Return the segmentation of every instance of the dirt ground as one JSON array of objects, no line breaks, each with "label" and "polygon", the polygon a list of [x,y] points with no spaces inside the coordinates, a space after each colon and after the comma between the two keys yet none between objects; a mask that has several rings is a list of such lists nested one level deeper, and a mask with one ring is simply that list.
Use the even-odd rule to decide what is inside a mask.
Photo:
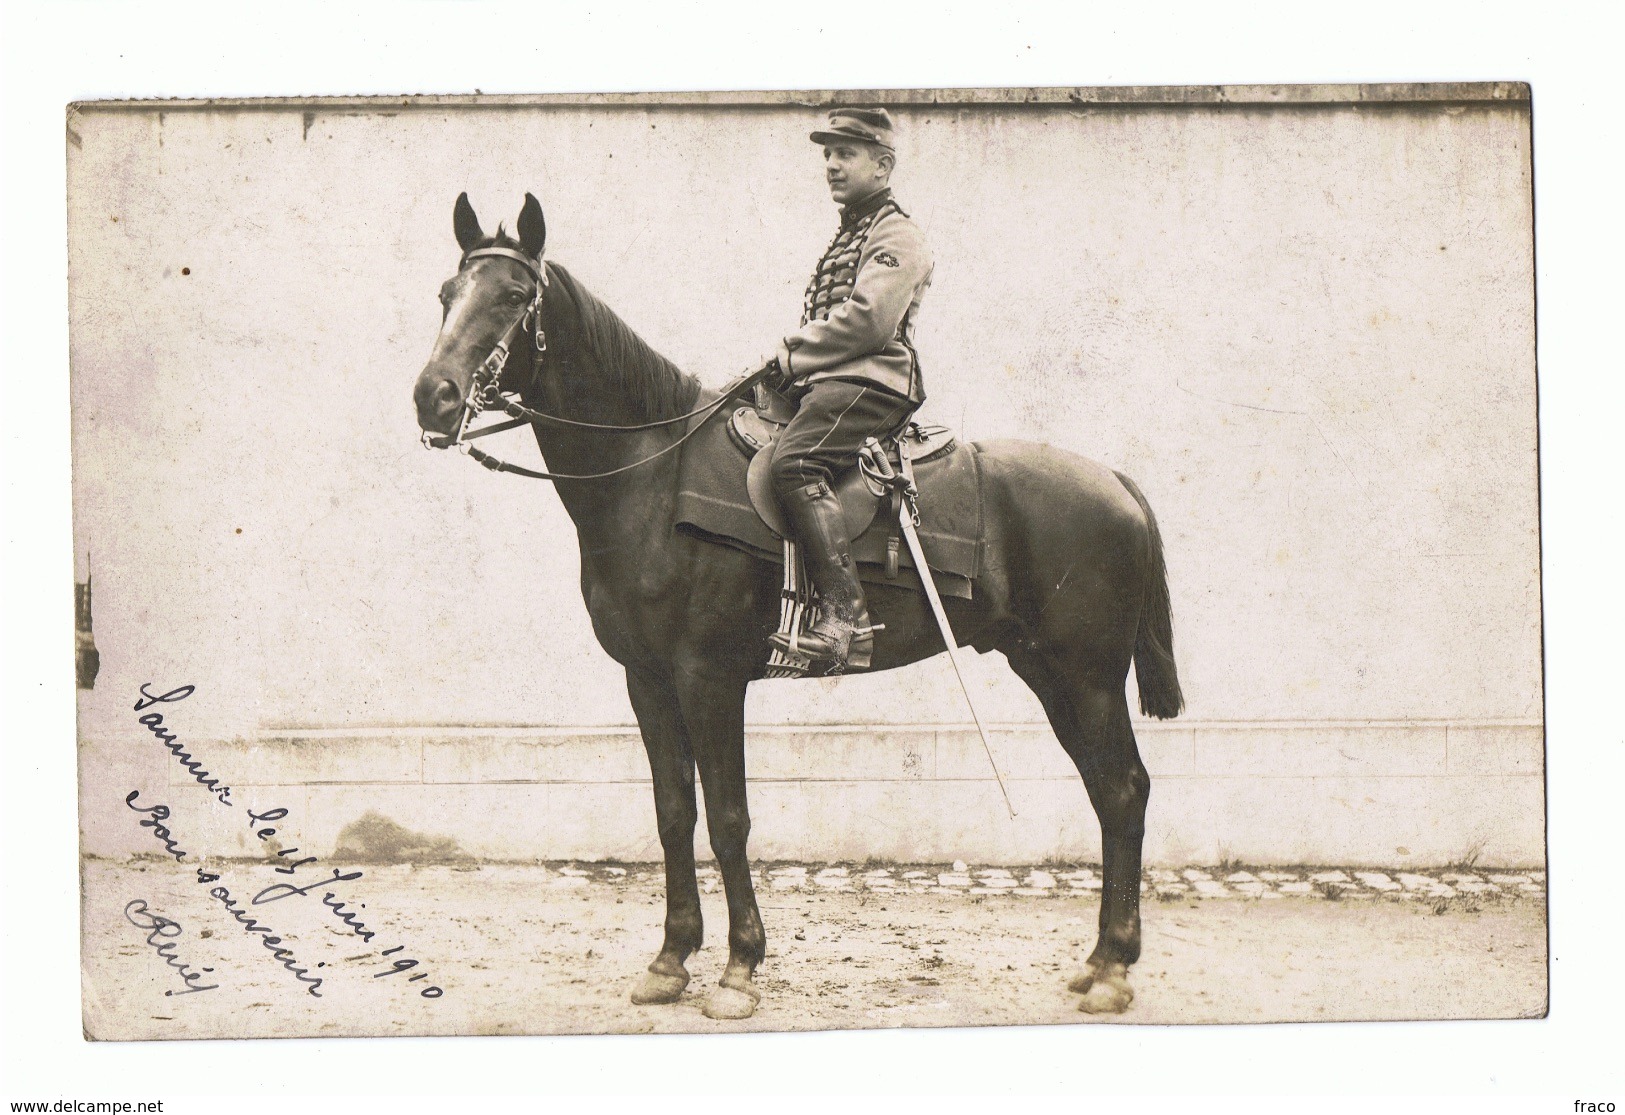
[{"label": "dirt ground", "polygon": [[[363,941],[321,903],[322,890],[251,904],[260,889],[288,880],[264,864],[213,865],[219,879],[202,882],[176,862],[86,862],[83,967],[87,1035],[101,1039],[442,1034],[631,1033],[1026,1024],[1181,1023],[1527,1017],[1545,1012],[1547,956],[1544,896],[1471,894],[1432,900],[1306,896],[1212,899],[1148,891],[1144,907],[1144,954],[1130,976],[1138,998],[1117,1020],[1081,1015],[1065,983],[1093,946],[1099,891],[1027,895],[775,887],[764,872],[759,896],[769,941],[757,1015],[743,1022],[713,1022],[699,1008],[725,961],[726,910],[713,878],[706,883],[707,946],[688,962],[694,983],[676,1005],[638,1007],[627,997],[660,944],[664,907],[661,876],[647,865],[565,873],[539,865],[380,866],[332,890],[375,936]],[[307,979],[303,983],[209,891],[220,886],[247,915],[272,928]],[[149,944],[153,914],[177,923],[169,936]]]}]

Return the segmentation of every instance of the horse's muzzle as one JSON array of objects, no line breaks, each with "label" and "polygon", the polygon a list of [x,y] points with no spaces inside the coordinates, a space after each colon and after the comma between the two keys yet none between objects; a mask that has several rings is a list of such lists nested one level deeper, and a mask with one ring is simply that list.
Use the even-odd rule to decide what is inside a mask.
[{"label": "horse's muzzle", "polygon": [[414,391],[414,399],[420,428],[427,432],[437,434],[450,434],[456,429],[463,407],[463,392],[448,378],[426,376],[420,378]]}]

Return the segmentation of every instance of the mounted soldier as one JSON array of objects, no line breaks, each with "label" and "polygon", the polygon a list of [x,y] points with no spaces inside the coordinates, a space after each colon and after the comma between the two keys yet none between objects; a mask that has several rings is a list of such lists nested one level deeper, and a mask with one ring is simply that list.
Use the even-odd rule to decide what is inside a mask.
[{"label": "mounted soldier", "polygon": [[932,274],[932,259],[922,232],[892,196],[888,181],[897,160],[892,119],[884,108],[841,108],[830,112],[827,126],[809,138],[823,148],[827,186],[841,213],[840,227],[816,267],[806,290],[800,328],[782,339],[768,365],[774,368],[772,384],[798,408],[776,445],[770,471],[789,525],[804,552],[807,571],[819,599],[818,619],[791,644],[789,635],[773,635],[770,640],[782,651],[798,654],[837,672],[845,666],[853,641],[873,640],[865,597],[851,554],[851,541],[831,484],[833,476],[855,466],[860,449],[868,438],[883,440],[901,430],[926,397],[912,340],[913,322]]},{"label": "mounted soldier", "polygon": [[[761,997],[753,976],[767,953],[748,853],[745,710],[748,685],[768,674],[763,655],[738,633],[765,626],[775,603],[772,543],[734,547],[725,529],[711,540],[687,531],[682,489],[687,469],[708,454],[721,454],[724,498],[693,506],[748,505],[749,528],[760,516],[731,423],[709,421],[761,380],[754,375],[716,394],[653,350],[562,266],[540,262],[546,235],[541,205],[527,194],[514,237],[483,234],[465,194],[454,209],[459,271],[442,289],[443,326],[412,392],[424,445],[460,448],[492,470],[550,480],[578,535],[581,592],[600,643],[622,667],[648,755],[666,869],[666,921],[661,949],[631,997],[639,1004],[678,1002],[691,979],[685,961],[701,946],[703,919],[694,867],[695,787],[703,787],[709,834],[728,899],[728,960],[703,1009],[709,1018],[749,1018]],[[1128,476],[1064,451],[1017,439],[960,445],[935,465],[913,455],[929,521],[938,509],[975,505],[971,595],[963,597],[951,632],[906,507],[895,512],[938,627],[926,626],[918,589],[877,582],[868,604],[892,629],[875,669],[901,667],[963,644],[1001,652],[1043,704],[1059,741],[1079,771],[1101,822],[1100,936],[1071,987],[1085,1012],[1122,1012],[1134,999],[1127,972],[1141,954],[1140,885],[1149,776],[1139,756],[1124,687],[1132,661],[1143,713],[1176,716],[1183,702],[1173,652],[1170,599],[1160,533],[1146,498]],[[775,363],[802,405],[796,423],[826,416],[805,448],[782,455],[786,483],[848,464],[823,450],[899,424],[923,394],[906,327],[931,269],[918,231],[883,193],[892,152],[885,115],[845,113],[814,138],[825,145],[832,193],[847,217],[809,292],[805,325],[786,339]],[[531,427],[548,472],[511,465],[468,442],[517,425]],[[844,529],[803,512],[799,529],[819,533],[826,595],[851,571]],[[855,582],[847,585],[849,625],[829,640],[838,652],[868,620]],[[469,429],[469,419],[500,404],[510,420]],[[520,399],[506,398],[501,377],[511,355]],[[758,488],[774,459],[758,444]],[[637,482],[600,484],[638,471]],[[828,410],[829,391],[846,401]]]}]

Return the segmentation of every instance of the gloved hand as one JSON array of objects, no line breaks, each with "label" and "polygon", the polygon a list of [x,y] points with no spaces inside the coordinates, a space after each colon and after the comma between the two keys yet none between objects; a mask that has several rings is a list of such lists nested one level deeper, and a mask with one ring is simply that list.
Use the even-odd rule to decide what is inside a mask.
[{"label": "gloved hand", "polygon": [[776,370],[768,376],[768,384],[777,391],[783,392],[790,388],[794,382],[791,370],[790,352],[785,343],[781,340],[771,355],[764,357],[762,366],[771,366]]},{"label": "gloved hand", "polygon": [[766,385],[777,391],[781,392],[789,386],[789,378],[777,356],[766,358],[763,366],[769,370],[764,382]]},{"label": "gloved hand", "polygon": [[776,391],[782,391],[789,385],[789,378],[785,372],[783,364],[777,354],[769,354],[752,364],[750,374],[763,370],[767,371],[766,376],[761,380],[761,384]]},{"label": "gloved hand", "polygon": [[750,363],[742,373],[729,382],[725,389],[729,389],[765,371],[766,375],[756,381],[756,388],[768,387],[778,390],[786,380],[781,363],[775,355],[767,355],[761,359]]}]

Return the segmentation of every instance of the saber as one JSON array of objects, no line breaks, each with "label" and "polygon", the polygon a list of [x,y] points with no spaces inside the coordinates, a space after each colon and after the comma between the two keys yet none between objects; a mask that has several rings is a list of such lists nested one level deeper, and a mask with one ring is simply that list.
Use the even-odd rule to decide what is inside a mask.
[{"label": "saber", "polygon": [[889,474],[891,470],[883,452],[875,453],[883,479],[902,488],[904,498],[898,501],[900,526],[916,569],[945,642],[949,658],[978,731],[988,759],[1012,819],[1017,816],[1005,783],[994,759],[989,737],[976,709],[958,660],[957,643],[923,551],[916,527],[916,504],[917,492],[910,476],[903,439],[898,439],[898,446],[904,474],[901,478]]}]

